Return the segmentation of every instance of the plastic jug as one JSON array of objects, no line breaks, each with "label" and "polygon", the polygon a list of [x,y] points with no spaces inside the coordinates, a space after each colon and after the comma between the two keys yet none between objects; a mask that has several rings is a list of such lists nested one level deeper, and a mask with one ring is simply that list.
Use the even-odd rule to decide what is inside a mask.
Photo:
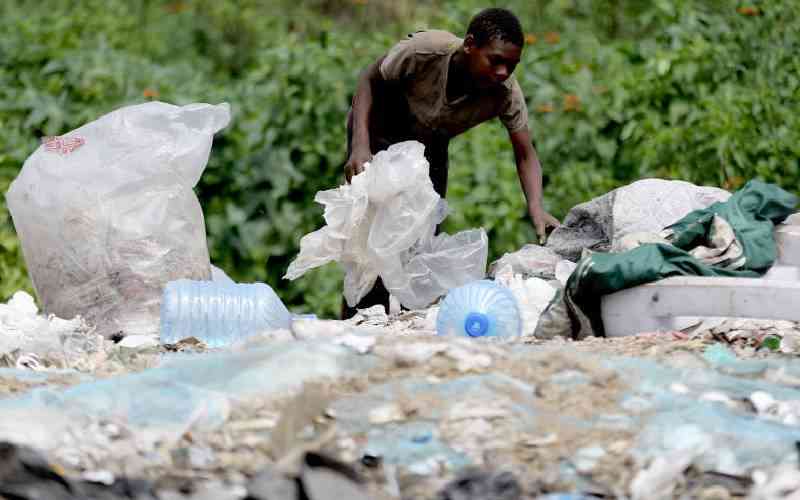
[{"label": "plastic jug", "polygon": [[210,347],[219,347],[231,344],[254,334],[268,330],[290,328],[292,316],[280,299],[268,285],[261,283],[246,284],[185,280],[168,282],[163,292],[160,315],[161,332],[160,337],[162,344],[174,343],[186,337],[194,337],[204,342]]},{"label": "plastic jug", "polygon": [[449,292],[441,304],[437,319],[437,334],[442,335],[459,335],[473,338],[482,337],[494,337],[515,338],[521,335],[522,322],[518,304],[512,293],[508,288],[489,280],[480,280],[454,289]]}]

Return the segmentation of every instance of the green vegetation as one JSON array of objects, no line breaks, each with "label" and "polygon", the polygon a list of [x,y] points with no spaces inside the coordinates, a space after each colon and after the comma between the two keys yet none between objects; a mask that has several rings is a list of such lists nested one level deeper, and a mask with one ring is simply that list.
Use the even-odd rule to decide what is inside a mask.
[{"label": "green vegetation", "polygon": [[[431,26],[461,33],[473,13],[499,2],[471,0],[241,0],[236,2],[137,0],[10,0],[0,3],[0,159],[0,191],[4,192],[42,136],[61,134],[118,107],[153,99],[176,103],[228,101],[233,109],[233,123],[217,137],[209,164],[197,192],[204,207],[212,260],[238,280],[269,282],[292,308],[333,316],[338,310],[341,273],[331,265],[290,284],[279,279],[298,250],[299,237],[322,225],[321,211],[312,201],[315,192],[341,183],[345,149],[344,119],[359,71],[407,32]],[[561,218],[572,205],[644,176],[658,176],[735,189],[754,176],[796,191],[800,175],[800,119],[795,112],[800,93],[800,3],[793,0],[739,2],[728,0],[507,0],[523,21],[529,42],[517,74],[528,99],[533,134],[545,171],[546,208]],[[452,145],[449,232],[482,225],[489,231],[492,258],[534,240],[505,133],[499,124],[486,124],[457,139]],[[29,285],[12,224],[0,198],[0,300]]]}]

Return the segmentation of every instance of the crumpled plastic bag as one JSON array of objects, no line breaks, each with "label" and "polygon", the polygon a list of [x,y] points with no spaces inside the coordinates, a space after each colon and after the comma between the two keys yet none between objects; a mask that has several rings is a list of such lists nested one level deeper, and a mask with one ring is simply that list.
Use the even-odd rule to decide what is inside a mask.
[{"label": "crumpled plastic bag", "polygon": [[72,368],[82,370],[93,370],[103,357],[103,340],[82,318],[78,317],[68,320],[52,316],[40,315],[33,298],[24,291],[17,291],[6,304],[0,302],[0,364],[36,370],[50,367],[59,368]]},{"label": "crumpled plastic bag", "polygon": [[499,259],[490,264],[489,269],[489,275],[495,277],[499,271],[508,265],[512,267],[513,273],[520,274],[526,277],[537,277],[543,279],[554,279],[556,274],[556,266],[565,260],[551,249],[547,247],[533,244],[526,244],[520,249],[514,252],[506,253]]},{"label": "crumpled plastic bag", "polygon": [[7,193],[7,200],[32,282],[45,312],[69,319],[79,314],[107,337],[117,333],[144,334],[157,332],[161,291],[167,282],[183,278],[203,280],[210,278],[210,265],[202,210],[193,189],[204,169],[210,153],[213,135],[230,121],[229,105],[192,104],[180,107],[158,101],[120,108],[60,137],[48,138],[28,159]]},{"label": "crumpled plastic bag", "polygon": [[543,279],[536,277],[526,277],[515,272],[512,264],[506,264],[496,271],[495,281],[507,287],[511,291],[518,303],[522,318],[522,337],[533,337],[541,316],[557,293],[557,286]]},{"label": "crumpled plastic bag", "polygon": [[415,140],[395,144],[377,154],[361,174],[354,176],[350,184],[317,193],[315,200],[324,206],[325,226],[301,238],[301,251],[286,271],[285,279],[295,280],[311,269],[333,262],[339,262],[345,271],[344,294],[348,304],[353,307],[366,295],[380,276],[387,289],[407,308],[416,309],[427,307],[450,289],[484,277],[488,252],[488,240],[483,229],[464,231],[454,235],[443,234],[435,235],[436,226],[446,218],[447,205],[434,190],[428,174],[430,166],[424,156],[424,146]]}]

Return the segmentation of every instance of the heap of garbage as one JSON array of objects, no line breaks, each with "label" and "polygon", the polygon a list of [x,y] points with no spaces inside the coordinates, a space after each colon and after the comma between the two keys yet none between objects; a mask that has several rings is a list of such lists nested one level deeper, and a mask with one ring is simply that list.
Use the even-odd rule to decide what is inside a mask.
[{"label": "heap of garbage", "polygon": [[[309,452],[343,464],[328,473],[369,498],[432,498],[458,487],[495,488],[497,480],[521,499],[566,492],[580,498],[676,498],[680,496],[775,499],[786,483],[800,486],[795,443],[800,437],[800,395],[796,362],[800,325],[790,322],[727,320],[690,333],[657,333],[619,339],[493,341],[435,335],[435,309],[387,315],[379,306],[346,321],[305,319],[294,322],[290,330],[262,332],[227,348],[212,350],[191,339],[169,346],[107,341],[70,354],[74,368],[61,368],[58,335],[36,364],[17,363],[31,352],[9,345],[3,356],[9,367],[0,370],[0,440],[35,449],[51,472],[13,479],[38,488],[65,488],[61,483],[77,484],[70,498],[80,498],[80,487],[111,490],[134,480],[154,498],[305,498],[295,491],[272,497],[267,485],[300,482]],[[70,335],[94,336],[76,324]],[[141,498],[121,494],[101,498]],[[3,330],[4,339],[20,334]],[[54,481],[53,470],[67,479]]]},{"label": "heap of garbage", "polygon": [[[700,261],[717,247],[711,267],[760,274],[774,262],[772,232],[796,226],[794,196],[757,182],[736,193],[655,178],[637,182],[575,208],[545,246],[528,245],[491,263],[486,277],[486,236],[480,228],[453,236],[434,234],[446,213],[445,204],[430,189],[421,144],[402,143],[381,154],[351,184],[318,194],[327,225],[303,239],[301,253],[286,274],[295,279],[310,268],[336,260],[348,271],[348,301],[354,304],[379,276],[407,309],[390,313],[376,305],[345,321],[291,314],[267,285],[239,287],[204,257],[188,261],[153,258],[171,253],[172,237],[204,231],[201,212],[189,210],[173,220],[172,209],[199,207],[189,194],[208,158],[211,135],[228,121],[227,106],[144,106],[118,110],[96,122],[117,133],[104,136],[89,125],[34,153],[9,194],[39,301],[19,291],[0,310],[0,498],[45,499],[341,500],[427,498],[456,500],[632,498],[637,500],[679,498],[775,500],[800,497],[800,367],[800,325],[796,321],[717,317],[699,318],[681,330],[644,332],[619,339],[580,335],[575,284],[600,274],[604,259],[624,259],[648,245],[670,245]],[[119,250],[124,242],[108,238],[87,261],[73,259],[90,240],[68,240],[63,254],[37,248],[36,238],[54,239],[55,225],[32,215],[42,198],[32,194],[31,178],[51,184],[64,160],[77,170],[93,161],[126,180],[110,190],[97,178],[90,196],[100,209],[85,234],[123,234],[125,244],[145,245],[156,253]],[[131,181],[121,174],[148,141],[128,144],[124,123],[133,130],[151,130],[164,149],[152,148],[145,166],[163,174]],[[455,289],[465,298],[464,326],[441,332],[442,311],[458,299]],[[89,209],[65,192],[49,200],[55,218]],[[514,303],[514,335],[483,335],[504,327],[493,305]],[[688,220],[697,234],[690,250],[680,244]],[[128,225],[146,217],[176,231],[168,236],[154,225]],[[130,203],[137,188],[148,194],[151,205]],[[480,302],[475,295],[489,290],[502,300]],[[91,285],[99,301],[75,291]],[[150,274],[169,263],[171,275]],[[86,274],[91,267],[99,278],[90,285]],[[198,243],[186,237],[175,249]],[[54,279],[68,289],[50,291]]]}]

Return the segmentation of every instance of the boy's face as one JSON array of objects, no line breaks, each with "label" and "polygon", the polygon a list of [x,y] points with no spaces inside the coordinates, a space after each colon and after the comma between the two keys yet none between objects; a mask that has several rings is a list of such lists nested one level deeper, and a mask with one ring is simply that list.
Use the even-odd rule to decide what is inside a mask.
[{"label": "boy's face", "polygon": [[464,44],[464,51],[467,56],[467,63],[469,72],[478,87],[487,89],[501,85],[513,72],[520,60],[523,48],[504,40],[493,39],[482,46],[477,46],[472,35],[467,35]]}]

